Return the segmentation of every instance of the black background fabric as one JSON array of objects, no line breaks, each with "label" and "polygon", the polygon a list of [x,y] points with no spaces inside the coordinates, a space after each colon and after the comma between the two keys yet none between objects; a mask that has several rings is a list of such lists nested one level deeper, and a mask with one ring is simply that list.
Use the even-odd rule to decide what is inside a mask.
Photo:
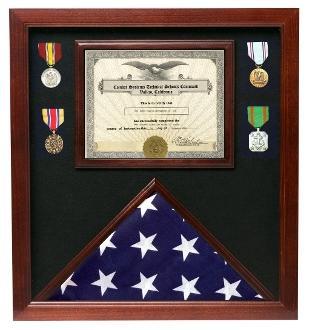
[{"label": "black background fabric", "polygon": [[[181,202],[277,297],[278,296],[279,260],[279,127],[280,35],[278,29],[266,28],[245,29],[221,28],[74,28],[34,28],[30,30],[29,69],[30,83],[31,229],[32,295],[36,294],[154,177],[159,179],[172,193]],[[74,40],[95,40],[128,39],[235,40],[235,167],[231,169],[74,169],[75,102],[74,87]],[[247,105],[269,105],[269,121],[263,128],[269,136],[269,150],[264,153],[251,153],[248,148],[248,134],[254,130],[247,122]],[[63,58],[55,66],[63,76],[59,87],[49,89],[42,85],[40,77],[47,64],[38,56],[37,43],[47,41],[62,42]],[[41,109],[49,107],[65,108],[65,121],[58,131],[64,141],[64,148],[60,155],[49,155],[44,148],[44,140],[50,133],[41,116]],[[249,83],[249,74],[255,66],[247,54],[246,41],[267,41],[269,45],[269,57],[263,66],[269,74],[269,84],[260,90]]]}]

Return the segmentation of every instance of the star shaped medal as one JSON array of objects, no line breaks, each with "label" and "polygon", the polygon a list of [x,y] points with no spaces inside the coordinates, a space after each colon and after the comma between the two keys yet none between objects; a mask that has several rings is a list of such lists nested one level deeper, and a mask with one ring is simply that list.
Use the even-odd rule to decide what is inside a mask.
[{"label": "star shaped medal", "polygon": [[268,43],[266,42],[247,42],[248,54],[248,55],[254,62],[256,66],[256,67],[250,74],[250,81],[253,86],[259,88],[265,87],[268,83],[269,77],[268,73],[262,68],[263,63],[264,63],[268,56]]},{"label": "star shaped medal", "polygon": [[247,106],[248,119],[249,123],[257,130],[249,134],[249,149],[253,152],[265,152],[268,148],[268,136],[266,132],[259,130],[269,119],[269,106]]},{"label": "star shaped medal", "polygon": [[45,108],[43,109],[42,110],[42,118],[44,122],[49,128],[52,133],[52,134],[47,137],[45,141],[45,147],[48,153],[53,154],[57,154],[61,152],[63,148],[63,140],[60,135],[56,134],[56,132],[58,128],[64,121],[64,109],[54,108]]},{"label": "star shaped medal", "polygon": [[62,57],[61,43],[48,42],[42,43],[38,43],[38,51],[39,55],[42,59],[46,61],[48,68],[44,70],[41,76],[41,80],[44,85],[49,88],[53,88],[59,85],[61,81],[61,75],[58,70],[53,67]]}]

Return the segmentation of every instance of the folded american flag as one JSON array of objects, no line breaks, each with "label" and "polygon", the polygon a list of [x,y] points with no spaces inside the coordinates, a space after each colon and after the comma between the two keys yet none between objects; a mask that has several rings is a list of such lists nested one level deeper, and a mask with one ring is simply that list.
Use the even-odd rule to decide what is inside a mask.
[{"label": "folded american flag", "polygon": [[83,261],[77,269],[73,272],[50,298],[50,300],[67,301],[74,300],[134,301],[143,300],[161,301],[194,300],[198,301],[235,300],[262,300],[262,296],[251,287],[197,231],[174,209],[160,193],[155,193],[144,201],[128,216],[120,224],[92,254]]}]

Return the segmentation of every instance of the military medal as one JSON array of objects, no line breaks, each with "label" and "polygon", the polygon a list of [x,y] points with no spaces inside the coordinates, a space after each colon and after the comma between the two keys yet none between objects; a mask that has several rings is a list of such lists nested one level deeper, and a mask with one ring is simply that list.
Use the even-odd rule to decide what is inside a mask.
[{"label": "military medal", "polygon": [[256,67],[250,74],[250,81],[253,86],[259,88],[265,87],[267,85],[269,77],[267,72],[262,68],[263,63],[264,63],[268,56],[268,43],[266,42],[247,42],[248,54],[248,55],[255,63]]},{"label": "military medal", "polygon": [[64,109],[50,108],[44,108],[46,109],[42,109],[42,118],[44,122],[49,128],[51,130],[52,134],[47,137],[45,141],[45,147],[48,153],[53,154],[57,154],[61,152],[63,148],[63,140],[60,135],[56,134],[56,132],[58,128],[64,121]]},{"label": "military medal", "polygon": [[145,140],[143,147],[143,150],[145,157],[150,158],[162,158],[166,157],[168,150],[168,146],[166,142],[162,137],[156,136],[152,136]]},{"label": "military medal", "polygon": [[61,76],[58,70],[54,68],[54,65],[61,59],[62,55],[61,44],[57,43],[48,42],[46,43],[38,43],[38,51],[41,58],[45,60],[49,68],[43,71],[41,76],[41,80],[44,85],[49,88],[53,88],[59,85],[61,80]]},{"label": "military medal", "polygon": [[268,148],[268,136],[266,132],[259,130],[269,119],[269,106],[248,106],[247,108],[248,116],[248,120],[251,125],[258,130],[249,134],[249,149],[253,152],[265,152]]}]

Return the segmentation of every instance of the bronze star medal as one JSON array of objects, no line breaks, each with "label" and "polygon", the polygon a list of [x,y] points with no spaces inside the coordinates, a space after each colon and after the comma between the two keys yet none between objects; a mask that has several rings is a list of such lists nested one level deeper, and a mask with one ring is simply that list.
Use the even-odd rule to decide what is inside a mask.
[{"label": "bronze star medal", "polygon": [[47,137],[45,141],[45,148],[49,154],[57,154],[61,152],[63,148],[63,140],[60,135],[56,134],[56,132],[58,128],[64,121],[64,109],[52,108],[44,108],[46,109],[42,109],[42,118],[49,128],[51,130],[52,134]]}]

